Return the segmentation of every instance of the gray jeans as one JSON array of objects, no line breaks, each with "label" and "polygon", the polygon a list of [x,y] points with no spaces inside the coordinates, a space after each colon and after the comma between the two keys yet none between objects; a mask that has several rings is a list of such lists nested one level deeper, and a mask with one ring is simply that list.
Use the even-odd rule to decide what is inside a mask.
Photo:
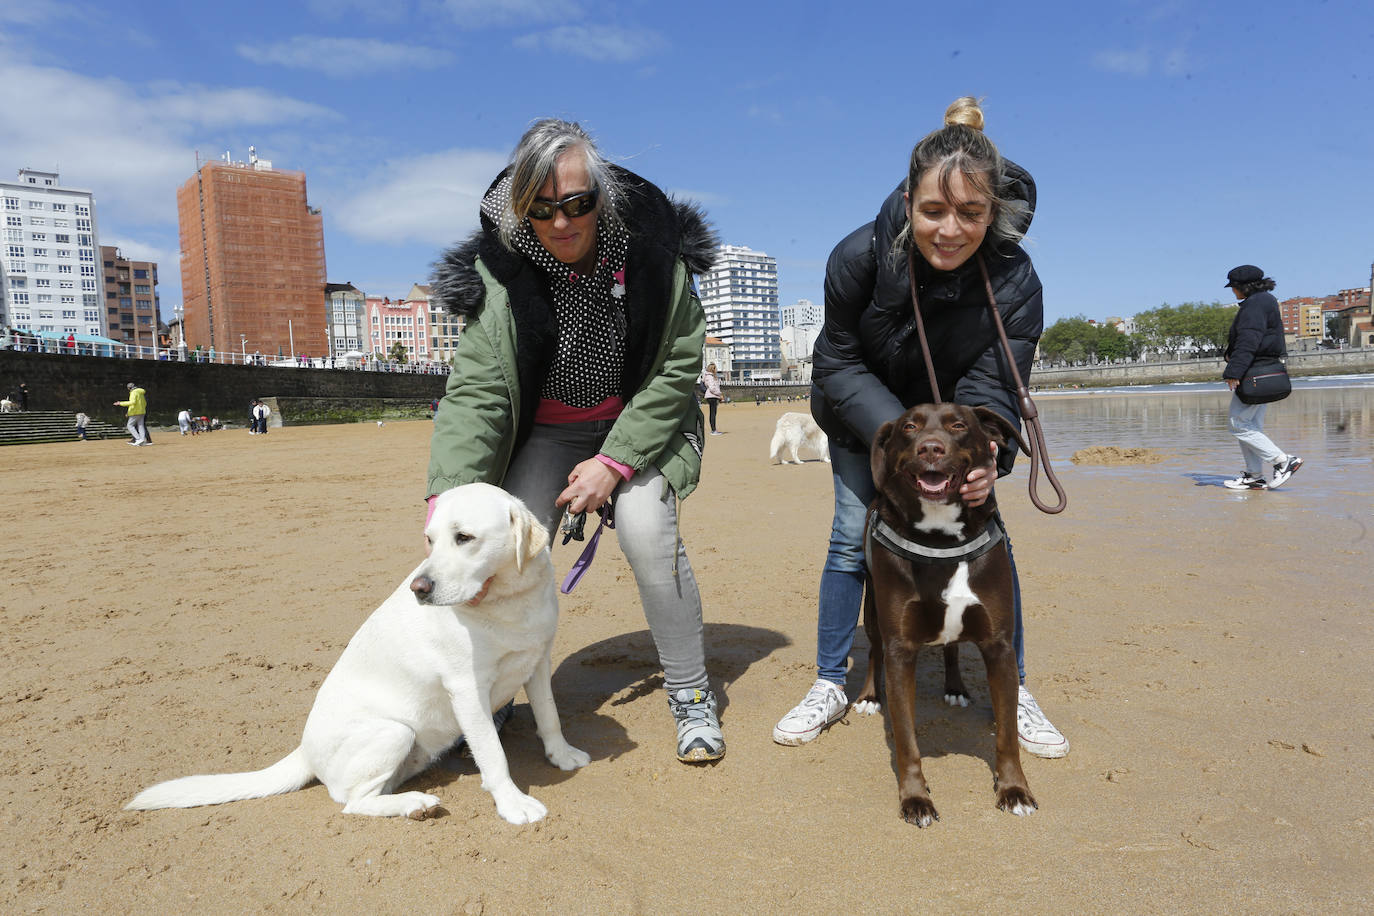
[{"label": "gray jeans", "polygon": [[1229,429],[1238,441],[1243,455],[1246,471],[1253,476],[1272,479],[1274,466],[1285,459],[1285,453],[1263,433],[1262,428],[1269,404],[1246,405],[1233,393],[1229,411]]},{"label": "gray jeans", "polygon": [[127,417],[126,428],[132,437],[134,442],[141,443],[148,440],[145,419],[145,415],[131,415]]},{"label": "gray jeans", "polygon": [[[676,497],[658,469],[650,466],[619,485],[613,493],[615,530],[621,549],[634,572],[645,617],[656,646],[668,690],[707,687],[701,598],[693,572],[677,530]],[[560,548],[562,510],[554,502],[567,485],[568,475],[577,464],[596,455],[612,425],[612,420],[580,423],[535,425],[529,439],[519,449],[501,486],[521,500],[545,524],[559,557],[554,564],[563,574],[586,544],[574,542]],[[600,517],[589,512],[585,530],[590,539]]]}]

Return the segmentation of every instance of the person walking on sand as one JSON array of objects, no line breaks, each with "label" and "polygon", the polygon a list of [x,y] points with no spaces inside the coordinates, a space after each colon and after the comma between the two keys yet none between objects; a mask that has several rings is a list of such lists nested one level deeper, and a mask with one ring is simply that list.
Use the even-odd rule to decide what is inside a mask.
[{"label": "person walking on sand", "polygon": [[726,748],[706,667],[701,596],[678,527],[679,505],[698,485],[703,445],[702,415],[694,395],[705,337],[705,315],[690,278],[710,268],[718,241],[697,207],[673,201],[645,179],[606,161],[580,124],[548,118],[537,122],[520,139],[509,166],[495,178],[480,204],[481,229],[441,257],[432,289],[435,300],[468,320],[434,424],[428,479],[429,502],[451,487],[478,481],[499,485],[526,503],[553,536],[561,508],[573,515],[597,511],[614,499],[615,532],[638,585],[642,607],[662,665],[668,708],[677,726],[677,759],[692,764],[723,758]]},{"label": "person walking on sand", "polygon": [[1302,466],[1303,460],[1280,449],[1262,430],[1268,404],[1245,404],[1236,392],[1251,364],[1258,358],[1283,358],[1287,356],[1282,318],[1277,300],[1271,293],[1277,284],[1255,265],[1241,265],[1228,272],[1226,287],[1231,289],[1240,305],[1228,332],[1228,342],[1223,355],[1228,360],[1222,375],[1233,393],[1229,410],[1229,428],[1237,440],[1243,457],[1244,469],[1239,477],[1225,481],[1223,486],[1239,490],[1268,490],[1280,487]]},{"label": "person walking on sand", "polygon": [[184,409],[179,412],[177,417],[180,435],[185,436],[191,431],[192,421],[191,414],[189,409]]},{"label": "person walking on sand", "polygon": [[704,388],[704,397],[708,406],[710,432],[712,436],[721,434],[717,429],[717,410],[722,397],[719,379],[717,375],[717,368],[715,363],[709,363],[703,372],[700,381]]},{"label": "person walking on sand", "polygon": [[[984,263],[1022,379],[1027,377],[1043,325],[1042,284],[1021,244],[1035,206],[1035,183],[1026,171],[1003,157],[983,132],[983,113],[976,99],[964,97],[947,107],[943,128],[924,137],[912,151],[907,180],[887,197],[876,219],[843,238],[831,255],[826,268],[824,325],[814,348],[812,414],[828,438],[834,489],[834,513],[828,553],[821,575],[818,604],[817,678],[800,703],[782,717],[772,732],[775,743],[792,746],[808,743],[845,714],[848,706],[844,685],[867,572],[863,545],[866,510],[876,494],[868,450],[880,426],[910,407],[934,400],[914,325],[913,292],[923,315],[939,390],[950,402],[991,408],[1019,427],[1020,415],[1015,382],[987,310],[988,300],[979,263]],[[1063,757],[1070,747],[1026,689],[1019,580],[1012,560],[1015,653],[1019,678],[1017,723],[1020,746],[1039,757]],[[975,506],[988,500],[995,477],[1011,473],[1015,446],[1002,450],[992,465],[970,471],[960,491],[963,501]]]},{"label": "person walking on sand", "polygon": [[89,417],[83,412],[78,412],[75,416],[75,425],[77,436],[80,441],[87,441],[86,428],[89,422]]},{"label": "person walking on sand", "polygon": [[129,392],[128,400],[114,402],[114,406],[122,406],[127,408],[126,414],[127,418],[126,427],[132,437],[130,445],[141,446],[151,444],[146,425],[146,415],[147,407],[145,390],[134,383],[130,382],[126,385]]}]

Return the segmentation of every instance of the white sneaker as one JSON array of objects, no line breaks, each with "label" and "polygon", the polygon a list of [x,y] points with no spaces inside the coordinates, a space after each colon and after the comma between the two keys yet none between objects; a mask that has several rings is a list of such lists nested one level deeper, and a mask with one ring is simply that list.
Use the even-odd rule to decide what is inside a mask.
[{"label": "white sneaker", "polygon": [[848,707],[847,697],[841,687],[821,677],[811,687],[803,700],[780,720],[773,730],[773,740],[781,745],[796,746],[812,741],[827,727],[843,717]]},{"label": "white sneaker", "polygon": [[1026,751],[1036,756],[1044,758],[1060,758],[1066,756],[1069,750],[1067,739],[1050,723],[1031,694],[1023,685],[1018,690],[1017,715],[1017,727],[1020,745]]}]

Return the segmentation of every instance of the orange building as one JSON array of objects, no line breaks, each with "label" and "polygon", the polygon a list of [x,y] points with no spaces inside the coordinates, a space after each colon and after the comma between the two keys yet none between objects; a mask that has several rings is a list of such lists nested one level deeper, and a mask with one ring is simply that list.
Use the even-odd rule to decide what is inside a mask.
[{"label": "orange building", "polygon": [[185,333],[188,347],[214,348],[222,353],[258,351],[268,355],[323,355],[328,338],[325,305],[326,272],[321,212],[307,203],[305,174],[274,169],[251,148],[249,163],[222,160],[199,162],[196,173],[177,191]]}]

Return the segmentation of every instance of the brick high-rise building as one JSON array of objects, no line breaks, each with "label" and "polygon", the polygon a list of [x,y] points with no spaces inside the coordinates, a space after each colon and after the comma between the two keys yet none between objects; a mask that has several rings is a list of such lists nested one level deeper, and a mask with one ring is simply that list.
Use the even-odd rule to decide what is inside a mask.
[{"label": "brick high-rise building", "polygon": [[188,346],[214,347],[219,353],[259,351],[270,356],[292,354],[325,355],[328,336],[325,302],[326,273],[321,211],[308,205],[304,173],[275,170],[251,148],[247,164],[226,159],[199,163],[195,174],[177,191],[185,333]]}]

